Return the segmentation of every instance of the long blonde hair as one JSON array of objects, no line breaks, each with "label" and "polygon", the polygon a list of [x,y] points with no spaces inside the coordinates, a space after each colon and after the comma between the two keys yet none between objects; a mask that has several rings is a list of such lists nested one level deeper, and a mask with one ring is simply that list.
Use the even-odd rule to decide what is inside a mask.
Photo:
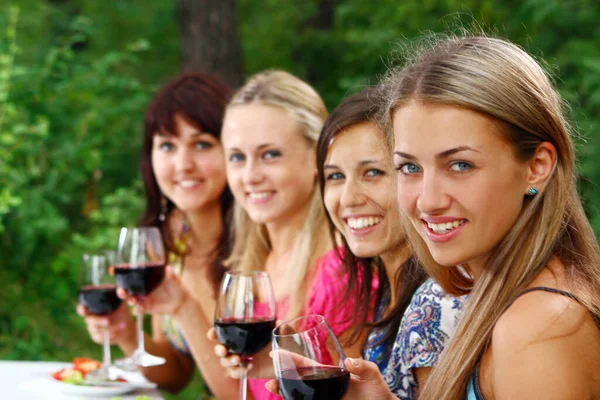
[{"label": "long blonde hair", "polygon": [[[298,78],[286,72],[273,70],[259,73],[251,77],[247,82],[233,97],[226,109],[251,104],[258,104],[278,107],[288,112],[292,118],[298,122],[301,127],[301,132],[311,145],[315,149],[322,126],[328,115],[324,102],[312,87]],[[317,259],[326,249],[325,245],[329,243],[327,239],[327,221],[316,180],[308,205],[305,222],[296,239],[286,275],[289,286],[285,292],[290,294],[289,306],[286,317],[292,318],[301,314],[305,305],[305,296],[312,282],[311,269]],[[246,270],[263,269],[271,249],[271,243],[265,225],[253,222],[244,209],[236,203],[234,211],[234,227],[235,235],[233,249],[227,264],[237,269]]]},{"label": "long blonde hair", "polygon": [[425,243],[403,215],[407,234],[427,272],[449,293],[459,294],[471,291],[469,303],[455,334],[428,380],[420,399],[461,399],[478,360],[491,340],[494,325],[515,298],[546,266],[551,257],[558,257],[564,264],[569,287],[589,310],[595,313],[600,309],[600,254],[594,233],[585,215],[576,190],[574,149],[569,126],[564,115],[565,105],[542,68],[532,57],[519,47],[505,40],[480,36],[446,38],[426,48],[401,69],[390,72],[383,86],[387,91],[386,118],[390,126],[394,112],[411,100],[460,106],[479,112],[497,120],[503,128],[503,133],[513,146],[518,160],[529,160],[541,142],[551,142],[557,149],[557,162],[545,188],[535,196],[526,198],[521,212],[511,229],[494,249],[482,274],[472,289],[456,267],[449,268],[437,264],[432,258]]}]

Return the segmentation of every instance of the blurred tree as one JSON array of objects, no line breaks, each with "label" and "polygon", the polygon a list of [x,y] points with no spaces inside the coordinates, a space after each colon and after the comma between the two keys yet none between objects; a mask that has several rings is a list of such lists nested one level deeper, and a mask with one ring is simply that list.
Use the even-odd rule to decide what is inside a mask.
[{"label": "blurred tree", "polygon": [[220,76],[234,87],[239,87],[243,82],[242,54],[238,28],[237,7],[236,0],[177,0],[180,33],[182,66],[184,70],[203,70]]}]

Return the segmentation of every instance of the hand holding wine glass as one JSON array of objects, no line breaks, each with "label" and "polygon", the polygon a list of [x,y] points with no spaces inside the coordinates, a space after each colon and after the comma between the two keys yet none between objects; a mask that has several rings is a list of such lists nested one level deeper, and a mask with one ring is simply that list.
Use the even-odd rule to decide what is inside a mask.
[{"label": "hand holding wine glass", "polygon": [[[79,290],[79,303],[84,308],[86,313],[95,316],[108,316],[117,310],[121,304],[121,299],[117,298],[115,279],[110,275],[106,258],[101,255],[90,255],[84,254],[81,274],[81,286]],[[117,375],[116,371],[112,366],[110,347],[110,334],[107,326],[103,330],[103,360],[102,367],[89,376],[96,379],[116,379]]]},{"label": "hand holding wine glass", "polygon": [[345,356],[339,343],[324,318],[319,315],[308,315],[283,323],[273,330],[273,362],[280,393],[284,400],[339,400],[346,392],[350,379],[350,375],[344,363]]},{"label": "hand holding wine glass", "polygon": [[271,341],[271,332],[275,325],[276,314],[274,293],[268,273],[257,271],[247,273],[226,273],[221,284],[215,312],[214,328],[219,342],[228,348],[229,352],[240,356],[241,362],[240,368],[242,384],[240,391],[240,399],[245,400],[247,391],[247,365],[254,355],[267,346]]},{"label": "hand holding wine glass", "polygon": [[[120,234],[117,255],[117,263],[114,267],[114,272],[118,286],[141,301],[155,289],[164,280],[166,257],[160,231],[154,227],[144,227],[140,228],[122,228]],[[165,359],[147,353],[144,347],[143,314],[142,307],[137,308],[137,324],[138,346],[131,356],[122,360],[117,360],[117,365],[130,370],[137,366],[148,367],[160,365],[165,363]]]}]

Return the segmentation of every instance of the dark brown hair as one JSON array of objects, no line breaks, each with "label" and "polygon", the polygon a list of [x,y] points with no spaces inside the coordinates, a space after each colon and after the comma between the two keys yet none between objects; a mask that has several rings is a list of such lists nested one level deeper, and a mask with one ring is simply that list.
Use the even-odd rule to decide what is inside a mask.
[{"label": "dark brown hair", "polygon": [[[146,201],[146,209],[139,223],[142,226],[156,226],[160,229],[167,248],[171,251],[176,251],[173,245],[173,239],[169,231],[159,219],[161,211],[161,193],[154,174],[151,161],[152,157],[153,137],[159,133],[173,136],[178,135],[175,119],[177,114],[206,133],[210,134],[220,140],[222,124],[225,108],[232,94],[232,89],[217,77],[204,73],[186,73],[179,76],[161,88],[151,101],[145,114],[144,129],[144,137],[141,158],[141,171],[145,189]],[[233,203],[233,195],[227,186],[219,198],[223,222],[223,230],[210,271],[210,278],[215,294],[225,271],[223,264],[224,259],[228,257],[231,247],[231,242],[229,228],[229,218]],[[176,206],[167,198],[166,215]]]},{"label": "dark brown hair", "polygon": [[[386,327],[386,333],[379,344],[394,342],[403,315],[410,302],[415,291],[425,280],[427,276],[416,260],[411,256],[396,273],[394,284],[398,294],[396,302],[386,317],[373,323],[368,322],[369,312],[373,301],[371,294],[373,277],[377,276],[380,283],[376,293],[375,303],[379,309],[384,294],[390,290],[391,283],[388,278],[382,261],[379,257],[365,258],[358,257],[353,254],[345,238],[338,234],[331,217],[328,212],[330,235],[335,248],[343,248],[339,251],[339,256],[342,261],[349,280],[343,303],[351,297],[357,298],[354,311],[355,319],[354,329],[349,338],[350,343],[356,341],[367,326]],[[359,123],[376,120],[378,112],[377,100],[379,96],[376,88],[367,88],[356,94],[345,99],[330,115],[323,127],[317,146],[317,158],[318,178],[323,198],[325,187],[325,177],[324,166],[330,144],[335,137],[346,129]],[[385,134],[380,132],[384,139]]]}]

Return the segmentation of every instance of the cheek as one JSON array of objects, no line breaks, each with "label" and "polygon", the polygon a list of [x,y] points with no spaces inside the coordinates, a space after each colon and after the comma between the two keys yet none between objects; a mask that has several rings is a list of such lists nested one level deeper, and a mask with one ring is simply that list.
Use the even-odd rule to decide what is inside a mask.
[{"label": "cheek", "polygon": [[327,211],[337,228],[339,224],[337,213],[339,208],[339,198],[340,198],[338,189],[333,188],[327,188],[326,186],[324,193],[324,201],[325,207]]},{"label": "cheek", "polygon": [[234,194],[235,194],[243,190],[242,187],[242,169],[234,167],[230,165],[225,168],[225,170],[227,183],[231,189]]},{"label": "cheek", "polygon": [[151,157],[151,161],[152,169],[157,181],[163,180],[165,176],[169,173],[169,165],[166,160],[162,155],[153,152]]},{"label": "cheek", "polygon": [[410,189],[407,185],[400,185],[400,183],[397,187],[397,205],[400,210],[409,215],[411,214],[415,206],[418,195],[415,191]]}]

